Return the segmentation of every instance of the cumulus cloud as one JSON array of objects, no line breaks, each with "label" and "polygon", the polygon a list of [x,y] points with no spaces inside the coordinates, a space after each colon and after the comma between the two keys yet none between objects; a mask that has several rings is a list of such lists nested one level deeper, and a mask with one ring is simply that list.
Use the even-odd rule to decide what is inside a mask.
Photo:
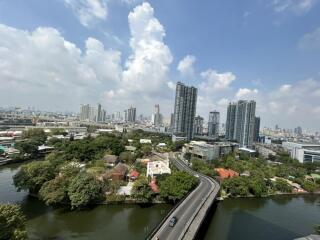
[{"label": "cumulus cloud", "polygon": [[320,50],[320,27],[311,32],[306,34],[301,38],[299,42],[299,46],[301,49],[312,50]]},{"label": "cumulus cloud", "polygon": [[220,73],[217,71],[212,69],[208,69],[208,70],[201,73],[202,78],[206,81],[204,81],[202,82],[199,87],[204,90],[209,91],[213,91],[227,89],[230,85],[236,78],[236,77],[232,72],[228,72]]},{"label": "cumulus cloud", "polygon": [[317,0],[274,0],[272,3],[272,4],[274,11],[279,13],[286,12],[291,12],[298,15],[301,15],[306,13],[309,12],[316,3]]},{"label": "cumulus cloud", "polygon": [[88,27],[94,24],[98,21],[101,20],[105,20],[107,17],[107,1],[105,0],[64,0],[64,1],[68,7],[70,7],[73,11],[75,15],[83,26]]},{"label": "cumulus cloud", "polygon": [[240,88],[236,94],[236,98],[239,99],[254,99],[258,93],[258,90],[256,89]]},{"label": "cumulus cloud", "polygon": [[[96,87],[102,86],[107,82],[111,83],[117,81],[121,72],[120,61],[120,53],[112,50],[106,50],[101,42],[90,37],[86,42],[85,52],[83,52],[74,44],[64,39],[60,32],[53,28],[38,28],[32,32],[24,31],[4,25],[0,25],[0,85],[1,93],[0,98],[1,102],[11,104],[31,103],[45,108],[56,103],[66,102],[81,102],[80,98],[88,96],[94,92]],[[64,104],[66,108],[71,107]]]},{"label": "cumulus cloud", "polygon": [[164,96],[171,96],[172,82],[170,82],[168,77],[169,67],[173,59],[170,49],[164,42],[165,30],[159,21],[154,16],[154,10],[149,3],[146,2],[132,9],[134,10],[128,16],[130,32],[131,32],[130,45],[132,52],[125,64],[125,68],[122,74],[122,78],[116,89],[112,89],[114,93],[113,98],[116,98],[119,105],[132,104],[132,99],[135,99],[135,103],[141,106],[145,106],[151,102],[154,102],[165,99]]},{"label": "cumulus cloud", "polygon": [[194,74],[194,68],[193,66],[196,60],[195,56],[191,55],[188,55],[184,57],[178,64],[177,70],[184,76],[193,76]]}]

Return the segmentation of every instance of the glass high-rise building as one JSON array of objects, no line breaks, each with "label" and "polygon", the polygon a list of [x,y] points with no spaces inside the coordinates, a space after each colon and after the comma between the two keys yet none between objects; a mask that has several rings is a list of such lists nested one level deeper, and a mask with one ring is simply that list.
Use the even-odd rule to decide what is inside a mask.
[{"label": "glass high-rise building", "polygon": [[179,135],[183,135],[189,140],[193,139],[193,134],[194,120],[196,112],[197,94],[197,88],[192,86],[190,87],[180,82],[178,82],[176,86],[176,91],[174,111],[174,123],[173,130],[174,134]]},{"label": "glass high-rise building", "polygon": [[194,135],[202,135],[203,133],[203,127],[204,119],[200,116],[199,115],[195,117],[194,122],[194,129],[193,131]]},{"label": "glass high-rise building", "polygon": [[240,145],[240,147],[251,147],[254,140],[255,130],[255,116],[256,102],[252,100],[253,101],[249,101],[241,100],[236,103],[230,103],[228,107],[227,113],[226,130],[226,138],[229,140],[236,140]]},{"label": "glass high-rise building", "polygon": [[209,113],[208,130],[208,135],[209,137],[218,138],[219,134],[219,130],[220,114],[218,111],[213,111]]}]

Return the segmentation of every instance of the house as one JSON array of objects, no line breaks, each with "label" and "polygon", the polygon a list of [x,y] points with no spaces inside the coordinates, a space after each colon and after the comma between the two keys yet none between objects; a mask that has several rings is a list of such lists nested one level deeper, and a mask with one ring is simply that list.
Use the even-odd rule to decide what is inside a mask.
[{"label": "house", "polygon": [[250,173],[248,170],[246,170],[240,174],[240,176],[249,177],[250,177],[251,174]]},{"label": "house", "polygon": [[38,150],[39,154],[46,154],[52,152],[54,149],[54,147],[47,146],[43,145],[39,146],[38,145]]},{"label": "house", "polygon": [[157,146],[161,148],[166,147],[166,143],[159,143]]},{"label": "house", "polygon": [[163,161],[156,161],[148,162],[147,165],[147,178],[149,175],[152,179],[155,176],[165,174],[171,174],[171,169],[169,167],[169,161],[167,160]]},{"label": "house", "polygon": [[141,163],[141,164],[145,166],[149,163],[147,162],[150,162],[150,159],[146,158],[144,159],[137,159],[136,161]]},{"label": "house", "polygon": [[118,161],[118,157],[116,155],[112,155],[106,154],[103,158],[103,159],[105,162],[107,166],[114,167]]},{"label": "house", "polygon": [[134,170],[130,173],[130,179],[134,181],[135,180],[139,177],[140,173],[138,171]]},{"label": "house", "polygon": [[128,168],[126,164],[120,163],[118,163],[111,172],[111,179],[114,180],[125,180],[128,172]]},{"label": "house", "polygon": [[151,139],[140,139],[140,143],[143,144],[151,144],[152,143]]},{"label": "house", "polygon": [[131,194],[132,189],[133,185],[133,184],[134,183],[130,182],[126,185],[128,186],[122,186],[118,189],[117,194],[118,195],[130,196]]},{"label": "house", "polygon": [[239,176],[239,173],[233,170],[229,169],[219,168],[215,168],[215,171],[218,172],[219,175],[222,180],[224,179],[231,178]]},{"label": "house", "polygon": [[153,178],[150,183],[149,185],[152,190],[154,193],[158,193],[159,192],[159,188],[156,182],[156,180],[157,179]]},{"label": "house", "polygon": [[136,147],[132,146],[125,146],[125,150],[127,151],[134,152],[136,151]]}]

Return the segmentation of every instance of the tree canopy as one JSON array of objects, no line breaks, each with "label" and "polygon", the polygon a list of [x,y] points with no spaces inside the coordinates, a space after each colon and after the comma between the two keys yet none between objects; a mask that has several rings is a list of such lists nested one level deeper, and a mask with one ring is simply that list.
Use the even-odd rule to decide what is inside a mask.
[{"label": "tree canopy", "polygon": [[175,202],[181,199],[191,190],[197,185],[198,181],[199,180],[195,177],[186,172],[180,171],[178,171],[173,173],[169,176],[159,183],[160,191],[160,196],[164,199],[170,202]]},{"label": "tree canopy", "polygon": [[26,220],[24,215],[22,214],[21,209],[18,205],[10,204],[0,204],[0,239],[24,240],[27,239],[27,234],[25,228],[25,224]]}]

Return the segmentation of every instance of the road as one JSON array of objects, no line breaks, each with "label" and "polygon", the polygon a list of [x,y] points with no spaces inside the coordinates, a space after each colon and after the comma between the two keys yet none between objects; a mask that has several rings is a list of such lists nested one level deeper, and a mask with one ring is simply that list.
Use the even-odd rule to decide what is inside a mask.
[{"label": "road", "polygon": [[[200,182],[199,184],[188,196],[170,215],[155,234],[152,239],[154,240],[158,239],[163,240],[176,240],[183,239],[184,235],[187,231],[193,220],[210,194],[214,194],[216,195],[220,187],[218,183],[206,176],[198,173],[190,169],[188,165],[181,160],[179,160],[174,157],[170,157],[170,161],[180,170],[186,171],[193,175],[198,177]],[[174,227],[169,227],[169,221],[174,215],[178,220]]]}]

